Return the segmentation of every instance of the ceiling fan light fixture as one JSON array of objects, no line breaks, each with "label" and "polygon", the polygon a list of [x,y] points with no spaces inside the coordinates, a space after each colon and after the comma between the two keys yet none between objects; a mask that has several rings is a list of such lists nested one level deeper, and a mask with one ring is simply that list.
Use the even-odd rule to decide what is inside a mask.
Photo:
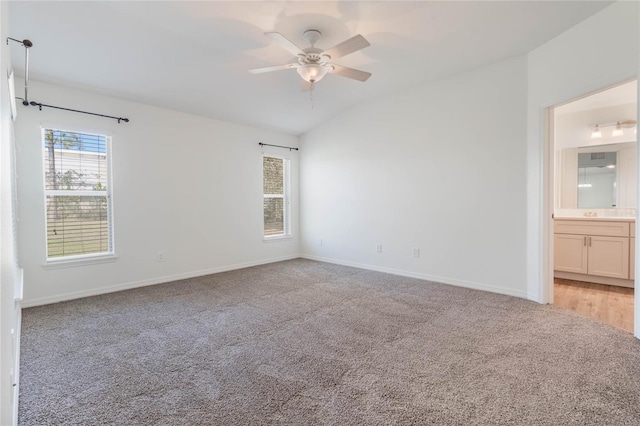
[{"label": "ceiling fan light fixture", "polygon": [[296,57],[297,63],[292,63],[248,70],[253,74],[258,74],[275,71],[295,68],[302,79],[311,85],[311,91],[314,85],[325,77],[328,73],[363,82],[367,81],[371,73],[331,63],[329,62],[334,59],[343,57],[370,46],[370,44],[362,35],[358,34],[326,50],[315,47],[316,42],[322,37],[321,32],[315,29],[309,29],[303,33],[303,37],[310,47],[302,49],[289,40],[279,32],[265,32],[264,34]]},{"label": "ceiling fan light fixture", "polygon": [[310,83],[316,83],[322,79],[328,72],[331,68],[316,64],[305,64],[298,67],[297,70],[298,74],[306,81]]}]

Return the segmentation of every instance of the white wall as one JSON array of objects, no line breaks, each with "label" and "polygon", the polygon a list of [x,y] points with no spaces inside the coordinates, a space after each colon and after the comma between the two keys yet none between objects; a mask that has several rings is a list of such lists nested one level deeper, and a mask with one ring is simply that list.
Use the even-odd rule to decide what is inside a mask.
[{"label": "white wall", "polygon": [[[19,235],[21,261],[25,271],[25,307],[87,295],[294,257],[298,254],[298,217],[297,200],[298,164],[296,151],[276,150],[270,152],[292,157],[293,238],[276,242],[262,242],[262,151],[257,142],[297,147],[298,137],[186,114],[31,81],[30,98],[39,102],[129,118],[131,122],[119,124],[113,120],[44,108],[41,112],[35,107],[21,107],[15,129],[18,148]],[[45,236],[41,126],[55,126],[65,129],[113,135],[113,195],[116,262],[58,269],[45,269]],[[156,262],[156,253],[164,252],[165,262]]]},{"label": "white wall", "polygon": [[[303,136],[301,151],[301,201],[302,251],[306,257],[360,266],[459,285],[526,297],[526,243],[525,239],[526,195],[523,190],[526,185],[526,58],[520,57],[435,82],[349,110]],[[420,258],[412,257],[412,248],[420,248]],[[377,244],[383,244],[383,253],[376,253]]]},{"label": "white wall", "polygon": [[[13,165],[14,165],[13,128],[10,109],[7,78],[7,71],[11,69],[9,48],[4,41],[9,35],[7,21],[7,2],[1,2],[0,7],[0,68],[0,184],[1,191],[0,200],[0,425],[14,425],[17,420],[18,372],[20,316],[19,291],[22,276],[17,264],[13,208],[14,210],[15,185]],[[19,45],[11,45],[11,48],[24,49]]]},{"label": "white wall", "polygon": [[553,200],[548,177],[552,174],[543,165],[553,165],[553,157],[546,142],[545,121],[546,108],[566,102],[575,98],[630,79],[638,78],[639,24],[638,2],[617,2],[528,54],[528,87],[527,186],[527,290],[531,299],[548,303],[552,296],[552,258],[553,250],[550,237],[551,211]]}]

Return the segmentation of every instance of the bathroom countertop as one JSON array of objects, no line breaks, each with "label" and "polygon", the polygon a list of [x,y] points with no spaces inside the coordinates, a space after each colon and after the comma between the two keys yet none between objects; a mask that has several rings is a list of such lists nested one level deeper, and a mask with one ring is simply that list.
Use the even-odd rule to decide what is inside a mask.
[{"label": "bathroom countertop", "polygon": [[576,221],[574,220],[585,221],[616,221],[631,222],[635,222],[635,218],[631,217],[595,217],[577,216],[575,217],[554,217],[554,220],[569,220]]}]

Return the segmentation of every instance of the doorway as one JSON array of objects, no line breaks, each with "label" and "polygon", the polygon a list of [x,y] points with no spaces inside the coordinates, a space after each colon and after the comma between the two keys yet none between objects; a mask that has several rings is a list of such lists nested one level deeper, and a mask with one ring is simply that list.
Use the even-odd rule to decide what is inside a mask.
[{"label": "doorway", "polygon": [[638,193],[637,107],[638,94],[637,79],[552,107],[549,112],[550,163],[552,187],[553,224],[550,234],[553,280],[552,303],[559,307],[572,310],[633,333],[634,315],[635,260],[636,238],[635,223]]}]

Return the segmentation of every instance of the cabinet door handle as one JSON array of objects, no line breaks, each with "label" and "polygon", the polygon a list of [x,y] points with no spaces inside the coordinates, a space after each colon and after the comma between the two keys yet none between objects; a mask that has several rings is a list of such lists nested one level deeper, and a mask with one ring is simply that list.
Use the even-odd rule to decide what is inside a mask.
[{"label": "cabinet door handle", "polygon": [[591,236],[589,236],[588,239],[588,246],[591,247]]},{"label": "cabinet door handle", "polygon": [[586,248],[587,244],[587,238],[586,236],[582,237],[584,238],[583,244]]}]

